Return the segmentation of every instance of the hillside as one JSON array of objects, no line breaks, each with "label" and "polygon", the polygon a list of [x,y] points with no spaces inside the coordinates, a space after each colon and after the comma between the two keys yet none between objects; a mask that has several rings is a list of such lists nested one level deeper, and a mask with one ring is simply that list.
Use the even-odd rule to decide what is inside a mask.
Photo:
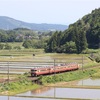
[{"label": "hillside", "polygon": [[26,28],[37,31],[42,31],[55,30],[61,30],[62,31],[66,29],[67,27],[67,25],[53,24],[42,24],[28,23],[21,21],[8,17],[4,16],[0,16],[0,29],[5,29],[6,30],[10,29],[11,31],[11,29],[20,28]]},{"label": "hillside", "polygon": [[99,48],[100,46],[100,8],[93,10],[91,13],[84,16],[83,17],[83,18],[70,25],[69,24],[69,28],[63,32],[55,32],[55,33],[50,39],[47,44],[47,47],[44,49],[48,52],[60,52],[71,53],[75,52],[80,53],[88,48]]},{"label": "hillside", "polygon": [[84,34],[86,37],[89,49],[90,48],[98,48],[99,47],[100,39],[100,8],[98,9],[93,10],[90,14],[83,16],[83,18],[79,20],[75,23],[69,26],[69,29],[65,31],[65,36],[67,33],[68,37],[65,38],[65,41],[69,39],[67,38],[70,37],[69,41],[73,40],[74,42],[75,40],[75,36],[74,38],[75,34],[80,34],[84,33]]}]

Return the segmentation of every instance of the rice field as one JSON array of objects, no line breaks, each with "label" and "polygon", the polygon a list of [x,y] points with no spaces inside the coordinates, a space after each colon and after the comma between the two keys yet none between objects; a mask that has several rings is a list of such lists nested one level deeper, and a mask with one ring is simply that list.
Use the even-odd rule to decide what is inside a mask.
[{"label": "rice field", "polygon": [[[51,53],[44,53],[43,49],[24,49],[22,50],[0,50],[0,72],[1,74],[6,73],[8,73],[7,70],[8,72],[8,66],[9,68],[9,74],[10,73],[13,74],[20,74],[24,73],[29,72],[31,68],[37,67],[41,67],[52,66],[55,64],[57,65],[63,63],[71,63],[75,62],[79,64],[81,68],[83,64],[85,66],[87,65],[95,63],[96,62],[91,61],[88,57],[90,55],[83,54],[85,55],[81,54],[67,54],[61,53],[63,54]],[[35,54],[35,56],[32,55]]]},{"label": "rice field", "polygon": [[[85,64],[93,62],[87,57],[90,55],[84,54],[68,54],[60,53],[62,54],[52,53],[44,53],[43,49],[24,49],[22,50],[0,50],[0,62],[9,62],[7,61],[12,62],[26,62],[41,63],[54,63],[54,59],[55,59],[55,63],[65,63],[78,62],[76,63],[83,64],[81,63]],[[32,55],[35,54],[35,56]]]}]

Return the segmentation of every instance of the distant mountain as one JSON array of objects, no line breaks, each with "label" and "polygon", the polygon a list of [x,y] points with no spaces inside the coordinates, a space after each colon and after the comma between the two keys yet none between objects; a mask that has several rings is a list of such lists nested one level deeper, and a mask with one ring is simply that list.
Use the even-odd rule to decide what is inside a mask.
[{"label": "distant mountain", "polygon": [[9,30],[9,29],[22,28],[27,28],[32,30],[41,31],[45,31],[52,30],[50,31],[57,30],[59,31],[60,29],[62,31],[68,28],[68,26],[67,25],[53,24],[44,24],[46,23],[42,24],[29,23],[21,21],[8,17],[4,16],[0,16],[0,29]]}]

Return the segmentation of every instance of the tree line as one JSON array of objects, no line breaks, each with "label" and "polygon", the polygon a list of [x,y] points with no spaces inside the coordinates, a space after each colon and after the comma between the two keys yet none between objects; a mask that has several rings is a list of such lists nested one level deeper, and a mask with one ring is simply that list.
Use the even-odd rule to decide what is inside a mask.
[{"label": "tree line", "polygon": [[[44,48],[48,39],[49,38],[50,38],[53,33],[52,31],[42,32],[37,32],[29,29],[23,28],[16,28],[18,29],[8,30],[0,30],[0,49],[12,49],[13,48],[10,44],[9,46],[10,41],[11,43],[14,42],[23,42],[22,46],[25,48]],[[20,49],[20,47],[16,47],[13,49]]]}]

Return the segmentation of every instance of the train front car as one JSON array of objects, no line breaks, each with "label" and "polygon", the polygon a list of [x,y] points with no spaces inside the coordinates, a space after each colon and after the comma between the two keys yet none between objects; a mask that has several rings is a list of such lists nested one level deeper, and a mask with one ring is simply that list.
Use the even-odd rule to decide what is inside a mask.
[{"label": "train front car", "polygon": [[34,68],[32,69],[31,70],[31,77],[33,77],[37,76],[37,72],[36,74],[37,70],[38,69]]}]

